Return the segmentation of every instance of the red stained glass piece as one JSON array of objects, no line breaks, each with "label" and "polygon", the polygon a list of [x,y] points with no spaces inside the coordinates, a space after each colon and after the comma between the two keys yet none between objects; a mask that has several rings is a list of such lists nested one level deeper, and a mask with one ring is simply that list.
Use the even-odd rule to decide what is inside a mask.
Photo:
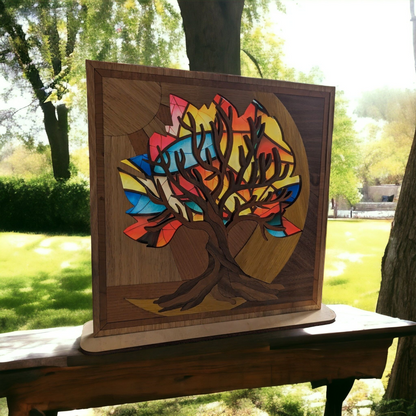
[{"label": "red stained glass piece", "polygon": [[285,231],[288,236],[295,234],[301,231],[301,230],[288,220],[284,217],[282,217],[283,226],[285,227]]},{"label": "red stained glass piece", "polygon": [[125,229],[124,232],[127,236],[135,240],[137,240],[147,233],[146,227],[151,226],[156,224],[154,223],[147,222],[150,217],[151,216],[134,216],[135,220],[136,218],[137,223],[133,224]]},{"label": "red stained glass piece", "polygon": [[151,160],[155,161],[159,156],[158,146],[161,150],[162,150],[171,144],[176,140],[175,137],[169,135],[165,136],[162,135],[158,133],[155,133],[150,137],[149,142],[149,151]]}]

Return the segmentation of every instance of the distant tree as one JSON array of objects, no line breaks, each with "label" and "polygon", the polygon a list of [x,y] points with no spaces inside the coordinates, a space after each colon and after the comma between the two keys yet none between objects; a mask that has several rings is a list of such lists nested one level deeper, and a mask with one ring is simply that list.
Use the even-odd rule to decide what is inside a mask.
[{"label": "distant tree", "polygon": [[[416,321],[416,212],[416,131],[415,133],[403,180],[402,187],[389,239],[382,262],[382,279],[380,292],[377,305],[377,312],[409,320]],[[416,337],[406,337],[399,340],[398,348],[395,361],[389,381],[385,396],[386,399],[403,399],[413,402],[416,398]],[[413,26],[414,52],[416,67],[416,21],[414,5],[414,0],[410,0],[411,18]],[[416,112],[414,106],[412,112]]]},{"label": "distant tree", "polygon": [[[91,0],[41,0],[37,2],[26,0],[0,0],[0,50],[1,74],[10,80],[15,90],[18,86],[23,90],[30,91],[34,99],[32,103],[41,108],[43,115],[43,123],[50,147],[54,178],[64,181],[70,177],[69,140],[70,109],[74,101],[81,95],[80,88],[85,90],[85,84],[78,83],[78,89],[73,86],[85,76],[84,62],[86,58],[91,59],[130,62],[152,65],[167,65],[171,55],[177,51],[180,39],[179,15],[166,0],[133,1],[119,2],[114,0],[98,2]],[[0,114],[0,119],[9,118],[2,123],[14,124],[13,110]]]},{"label": "distant tree", "polygon": [[358,171],[360,150],[357,135],[354,129],[354,123],[347,113],[346,102],[341,93],[337,93],[335,105],[334,123],[331,160],[331,170],[330,179],[329,198],[334,200],[335,205],[334,210],[337,216],[337,208],[339,200],[343,197],[352,205],[356,204],[360,200],[361,196],[358,190],[359,186]]},{"label": "distant tree", "polygon": [[414,135],[414,127],[416,123],[416,91],[384,88],[368,92],[363,94],[356,109],[358,116],[372,118],[378,125],[371,126],[368,130],[368,136],[363,146],[363,177],[369,184],[392,183],[401,183],[404,173]]},{"label": "distant tree", "polygon": [[319,68],[314,66],[309,73],[304,73],[286,65],[283,59],[283,50],[284,40],[278,37],[273,33],[273,29],[269,28],[270,24],[266,20],[251,22],[246,19],[244,19],[244,13],[242,26],[246,28],[242,34],[241,43],[241,73],[245,76],[310,83],[318,83],[322,82],[323,74]]},{"label": "distant tree", "polygon": [[[62,100],[67,90],[68,76],[71,70],[71,57],[74,51],[83,16],[86,11],[84,6],[80,8],[77,1],[70,1],[60,4],[56,1],[40,1],[34,4],[21,0],[14,1],[0,0],[0,57],[7,74],[29,84],[32,92],[43,112],[45,129],[51,149],[53,170],[55,178],[64,180],[70,178],[69,163],[68,136],[68,107]],[[51,97],[53,91],[56,95],[56,105],[52,102]],[[64,27],[66,36],[62,37],[62,27]]]}]

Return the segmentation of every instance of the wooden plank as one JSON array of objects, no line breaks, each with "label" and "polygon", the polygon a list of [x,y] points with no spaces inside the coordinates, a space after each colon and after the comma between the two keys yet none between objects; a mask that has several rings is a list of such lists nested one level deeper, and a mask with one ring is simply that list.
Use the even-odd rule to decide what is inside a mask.
[{"label": "wooden plank", "polygon": [[315,380],[354,377],[380,377],[384,368],[389,341],[373,343],[359,341],[355,343],[296,349],[274,351],[263,349],[251,350],[213,355],[189,357],[151,361],[131,362],[81,367],[55,368],[51,367],[37,370],[38,378],[32,381],[23,381],[10,386],[8,392],[8,403],[12,415],[22,415],[34,407],[40,411],[51,410],[66,410],[175,397],[245,388],[253,388]]},{"label": "wooden plank", "polygon": [[95,356],[83,354],[79,349],[82,326],[57,328],[14,332],[0,335],[0,371],[5,371],[13,369],[45,366],[54,366],[57,361],[63,365],[75,366],[94,365],[113,362],[113,363],[136,360],[161,359],[167,356],[176,357],[200,354],[214,354],[219,351],[233,351],[238,350],[243,346],[248,349],[255,348],[269,348],[276,349],[302,345],[361,340],[371,340],[416,334],[416,323],[386,316],[343,305],[328,305],[336,314],[336,320],[333,324],[316,326],[303,329],[286,329],[269,332],[238,335],[224,338],[218,338],[164,346],[141,348],[127,352],[107,354]]}]

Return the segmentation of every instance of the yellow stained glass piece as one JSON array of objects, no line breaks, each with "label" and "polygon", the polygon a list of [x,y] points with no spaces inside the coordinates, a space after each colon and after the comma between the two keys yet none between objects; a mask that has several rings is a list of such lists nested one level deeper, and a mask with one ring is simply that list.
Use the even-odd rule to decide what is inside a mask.
[{"label": "yellow stained glass piece", "polygon": [[137,171],[141,171],[138,168],[127,159],[122,160],[121,162],[134,169]]},{"label": "yellow stained glass piece", "polygon": [[287,143],[283,141],[282,133],[280,127],[275,119],[271,117],[264,115],[262,117],[262,121],[265,125],[265,133],[270,139],[271,140],[278,144],[285,149],[290,152],[291,150]]},{"label": "yellow stained glass piece", "polygon": [[119,172],[122,183],[124,189],[132,190],[146,195],[146,191],[145,187],[136,180],[130,175],[124,172]]},{"label": "yellow stained glass piece", "polygon": [[278,181],[274,182],[272,186],[276,189],[280,189],[280,188],[288,186],[299,183],[299,176],[295,176],[293,177],[287,176],[287,177],[280,181]]}]

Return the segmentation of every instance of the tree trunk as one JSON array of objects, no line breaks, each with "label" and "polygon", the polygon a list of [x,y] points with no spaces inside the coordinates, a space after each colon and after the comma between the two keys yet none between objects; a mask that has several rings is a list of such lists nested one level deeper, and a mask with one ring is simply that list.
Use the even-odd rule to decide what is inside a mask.
[{"label": "tree trunk", "polygon": [[[416,321],[416,191],[416,134],[409,157],[392,228],[389,239],[382,262],[382,279],[380,292],[377,305],[377,312],[409,320]],[[416,337],[400,339],[396,358],[386,395],[386,399],[397,399],[416,400]]]},{"label": "tree trunk", "polygon": [[190,70],[233,74],[240,75],[240,34],[241,18],[244,5],[244,0],[178,0],[182,16],[186,40],[186,47],[187,53],[190,63]]},{"label": "tree trunk", "polygon": [[[416,184],[416,130],[406,169],[389,239],[382,262],[382,281],[376,311],[381,313],[409,320],[416,321]],[[401,338],[385,397],[387,400],[402,399],[412,401],[416,399],[416,337]],[[416,66],[416,20],[414,6],[414,0],[410,0],[410,9],[413,32],[414,60]]]},{"label": "tree trunk", "polygon": [[206,246],[209,258],[208,267],[202,274],[182,284],[174,293],[162,296],[154,302],[162,308],[161,312],[169,311],[174,309],[189,310],[203,302],[206,296],[210,293],[217,301],[227,302],[233,305],[236,305],[236,298],[241,298],[247,301],[277,301],[279,291],[284,287],[279,284],[270,284],[254,278],[246,274],[240,267],[232,256],[229,249],[226,232],[220,233],[219,226],[216,230],[216,237],[210,236]]},{"label": "tree trunk", "polygon": [[337,198],[335,198],[333,204],[334,218],[338,218],[338,202]]},{"label": "tree trunk", "polygon": [[58,105],[57,109],[51,102],[46,102],[41,105],[44,115],[44,124],[51,150],[53,173],[56,180],[66,180],[70,179],[69,161],[68,123],[68,110],[65,104]]}]

